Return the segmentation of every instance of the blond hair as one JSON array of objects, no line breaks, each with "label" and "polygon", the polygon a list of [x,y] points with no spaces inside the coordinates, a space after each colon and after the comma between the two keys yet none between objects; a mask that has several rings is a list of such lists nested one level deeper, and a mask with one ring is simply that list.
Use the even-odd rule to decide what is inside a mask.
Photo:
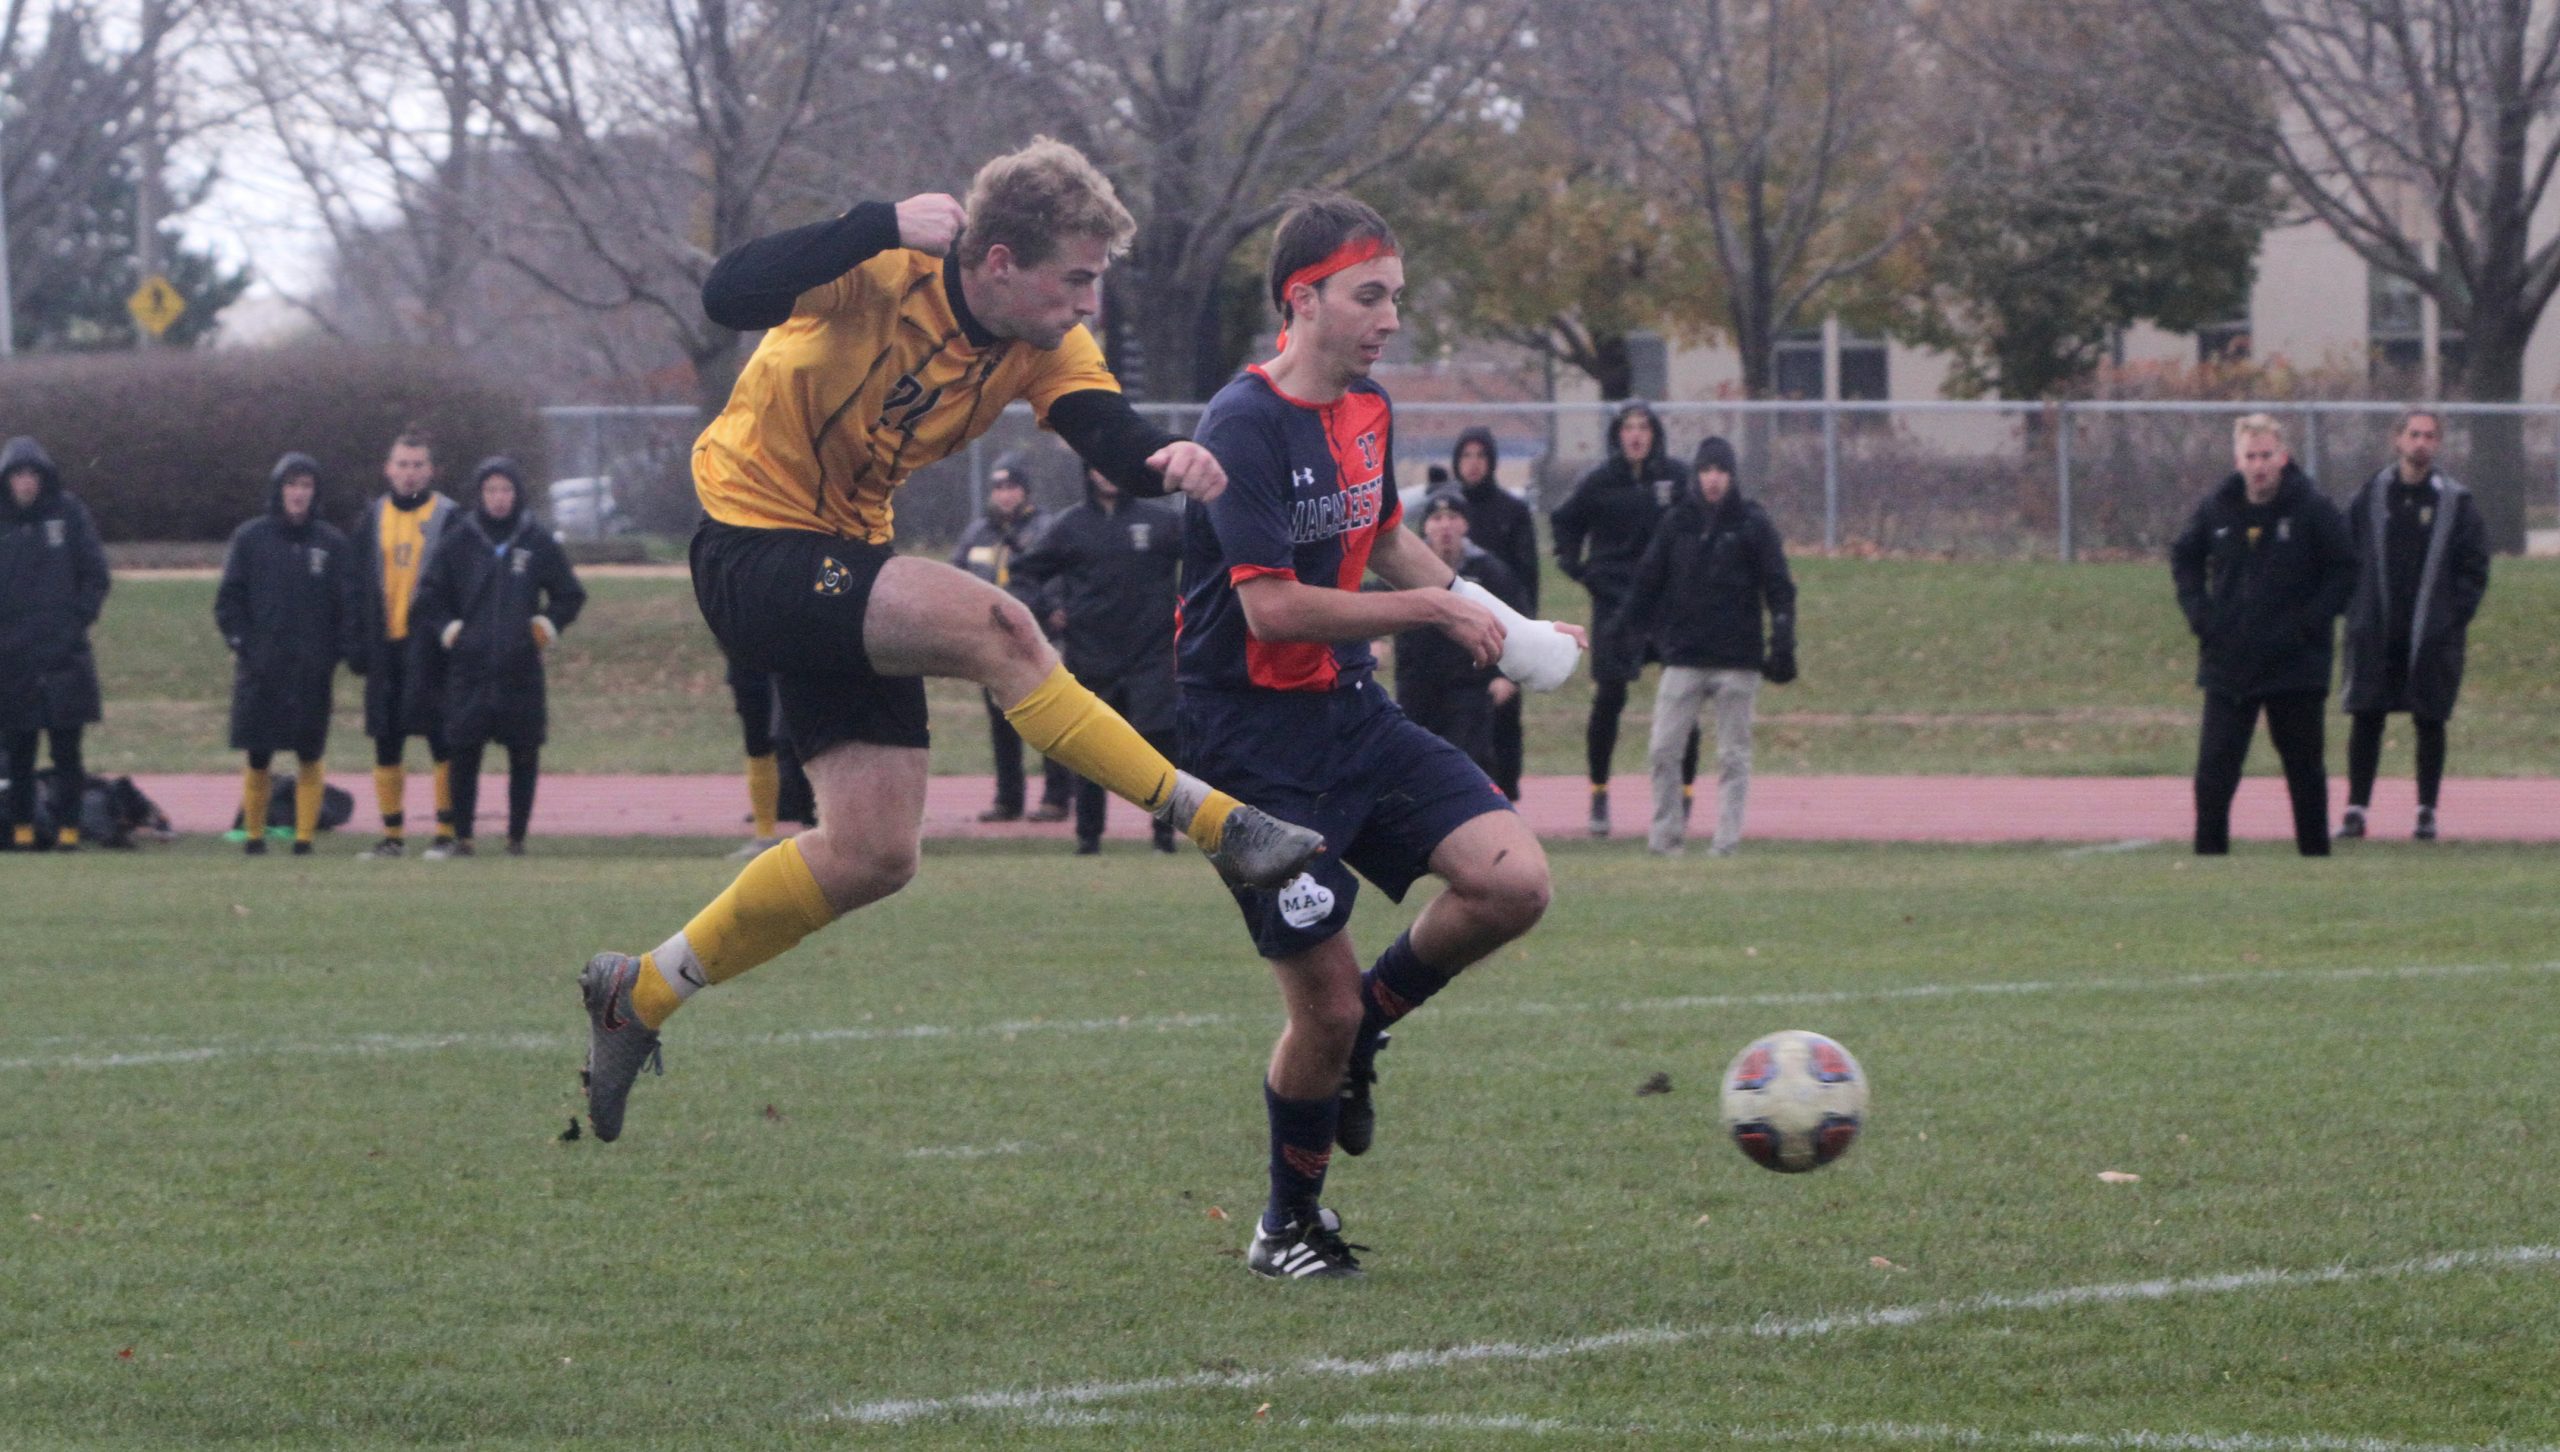
[{"label": "blond hair", "polygon": [[2277,418],[2265,412],[2256,412],[2239,417],[2233,427],[2233,440],[2235,445],[2252,436],[2270,438],[2281,447],[2285,442],[2285,429]]},{"label": "blond hair", "polygon": [[1062,237],[1086,237],[1103,239],[1114,256],[1126,248],[1138,229],[1135,220],[1118,198],[1110,181],[1075,147],[1042,135],[1023,148],[988,161],[974,177],[965,200],[966,228],[953,248],[953,259],[965,269],[982,265],[991,247],[1005,245],[1018,265],[1036,266],[1050,259]]}]

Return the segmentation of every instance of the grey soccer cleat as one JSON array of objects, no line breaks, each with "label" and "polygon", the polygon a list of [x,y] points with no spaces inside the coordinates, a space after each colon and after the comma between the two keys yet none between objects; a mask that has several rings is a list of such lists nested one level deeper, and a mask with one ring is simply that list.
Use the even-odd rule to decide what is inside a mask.
[{"label": "grey soccer cleat", "polygon": [[620,1136],[628,1094],[644,1066],[663,1075],[659,1034],[643,1026],[632,1006],[632,991],[640,966],[639,958],[607,951],[590,959],[578,981],[591,1024],[590,1045],[582,1075],[592,1129],[598,1139],[609,1143]]},{"label": "grey soccer cleat", "polygon": [[1239,804],[1225,821],[1219,848],[1207,855],[1229,885],[1273,890],[1293,880],[1322,852],[1325,843],[1318,832],[1281,820],[1248,805]]}]

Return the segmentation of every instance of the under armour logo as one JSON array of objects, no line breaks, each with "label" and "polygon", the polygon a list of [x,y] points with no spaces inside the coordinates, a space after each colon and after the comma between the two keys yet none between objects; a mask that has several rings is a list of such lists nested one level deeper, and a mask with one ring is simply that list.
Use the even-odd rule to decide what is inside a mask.
[{"label": "under armour logo", "polygon": [[1312,467],[1291,470],[1291,480],[1293,488],[1306,489],[1314,489],[1316,482],[1316,472]]}]

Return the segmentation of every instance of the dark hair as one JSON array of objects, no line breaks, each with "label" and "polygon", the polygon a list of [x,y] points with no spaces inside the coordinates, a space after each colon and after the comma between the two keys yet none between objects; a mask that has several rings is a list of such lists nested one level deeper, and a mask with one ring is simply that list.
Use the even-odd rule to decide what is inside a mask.
[{"label": "dark hair", "polygon": [[2404,410],[2395,433],[2405,432],[2412,421],[2419,417],[2426,417],[2437,426],[2439,433],[2443,430],[2443,418],[2436,408],[2427,406],[2413,406]]},{"label": "dark hair", "polygon": [[391,449],[412,448],[424,450],[432,456],[434,449],[432,436],[423,424],[413,422],[403,427],[392,442]]},{"label": "dark hair", "polygon": [[1323,260],[1345,244],[1375,237],[1391,249],[1397,245],[1392,230],[1379,212],[1345,193],[1308,191],[1292,194],[1276,233],[1270,261],[1269,284],[1270,299],[1285,322],[1293,319],[1285,291],[1288,277]]}]

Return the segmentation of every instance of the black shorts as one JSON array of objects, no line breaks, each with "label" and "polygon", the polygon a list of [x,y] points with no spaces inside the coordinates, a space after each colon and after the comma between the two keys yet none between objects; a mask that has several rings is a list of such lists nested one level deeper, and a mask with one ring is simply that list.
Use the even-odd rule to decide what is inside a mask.
[{"label": "black shorts", "polygon": [[1179,711],[1179,758],[1185,768],[1267,813],[1322,832],[1329,848],[1304,874],[1278,890],[1231,889],[1258,952],[1267,959],[1291,956],[1314,948],[1346,928],[1363,877],[1397,902],[1428,869],[1432,853],[1458,828],[1484,814],[1514,809],[1484,771],[1462,752],[1410,720],[1372,679],[1327,692],[1182,690]]},{"label": "black shorts", "polygon": [[803,762],[846,741],[922,749],[930,745],[924,681],[916,676],[884,676],[873,671],[862,643],[869,593],[893,549],[817,532],[739,527],[706,520],[696,531],[689,554],[698,607],[734,666],[772,675],[786,737]]}]

